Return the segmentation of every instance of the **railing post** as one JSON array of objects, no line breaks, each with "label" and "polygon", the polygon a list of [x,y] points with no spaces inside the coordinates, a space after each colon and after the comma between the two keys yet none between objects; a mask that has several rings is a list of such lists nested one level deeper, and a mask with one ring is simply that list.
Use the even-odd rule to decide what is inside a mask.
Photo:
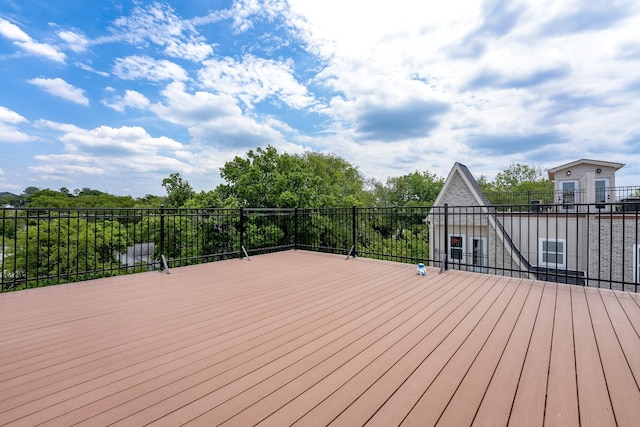
[{"label": "railing post", "polygon": [[242,258],[242,251],[244,247],[244,209],[242,206],[240,209],[240,221],[239,228],[240,228],[239,232],[240,236],[239,235],[240,242],[240,246],[239,250],[240,254],[240,258]]},{"label": "railing post", "polygon": [[294,210],[294,250],[298,250],[298,240],[299,242],[298,233],[298,207],[295,207]]},{"label": "railing post", "polygon": [[[165,218],[165,209],[164,205],[161,205],[160,208],[160,254],[164,256],[164,249],[165,231],[164,222]],[[134,219],[135,217],[135,211],[134,213]]]},{"label": "railing post", "polygon": [[357,253],[356,228],[357,227],[356,218],[357,213],[356,212],[356,206],[352,204],[352,239],[353,255],[355,256]]},{"label": "railing post", "polygon": [[444,270],[448,270],[449,257],[448,256],[449,252],[448,223],[448,205],[446,202],[444,205],[444,246],[445,250],[444,259]]},{"label": "railing post", "polygon": [[[162,261],[165,254],[164,248],[165,246],[165,206],[161,204],[160,209],[160,257]],[[135,222],[135,210],[133,213],[134,219],[134,224]],[[161,271],[163,268],[163,263],[161,266]]]},{"label": "railing post", "polygon": [[[4,292],[5,288],[4,289],[5,277],[4,270],[5,250],[5,236],[7,232],[8,227],[6,221],[6,209],[2,208],[2,220],[0,230],[2,233],[2,240],[0,248],[0,292]],[[17,226],[15,228],[17,231]]]}]

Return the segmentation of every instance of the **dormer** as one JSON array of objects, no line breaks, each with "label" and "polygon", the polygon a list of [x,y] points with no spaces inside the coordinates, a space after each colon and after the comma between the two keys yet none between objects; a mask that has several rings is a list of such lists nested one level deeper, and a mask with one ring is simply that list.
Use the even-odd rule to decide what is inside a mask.
[{"label": "dormer", "polygon": [[615,172],[625,165],[621,163],[584,159],[573,162],[549,169],[548,174],[550,180],[554,182],[554,193],[556,197],[556,203],[570,207],[573,203],[595,203],[599,204],[614,203],[615,193],[611,190],[615,185]]}]

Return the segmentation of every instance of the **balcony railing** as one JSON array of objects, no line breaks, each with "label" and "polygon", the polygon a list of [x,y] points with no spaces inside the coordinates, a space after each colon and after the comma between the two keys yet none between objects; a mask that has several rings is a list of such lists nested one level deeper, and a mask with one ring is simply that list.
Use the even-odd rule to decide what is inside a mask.
[{"label": "balcony railing", "polygon": [[536,212],[554,210],[562,212],[579,210],[584,213],[588,208],[592,211],[617,211],[640,210],[640,187],[634,186],[624,187],[601,187],[594,190],[593,194],[589,194],[583,189],[547,191],[509,192],[484,192],[488,199],[497,209],[503,211],[508,210],[512,212]]},{"label": "balcony railing", "polygon": [[151,270],[170,272],[170,268],[290,249],[300,249],[396,261],[415,264],[421,262],[444,269],[455,269],[633,291],[637,291],[640,280],[640,210],[631,205],[621,210],[619,202],[601,205],[574,203],[575,210],[556,204],[542,204],[531,210],[531,204],[488,206],[434,206],[387,208],[265,209],[0,209],[0,290],[7,291]]}]

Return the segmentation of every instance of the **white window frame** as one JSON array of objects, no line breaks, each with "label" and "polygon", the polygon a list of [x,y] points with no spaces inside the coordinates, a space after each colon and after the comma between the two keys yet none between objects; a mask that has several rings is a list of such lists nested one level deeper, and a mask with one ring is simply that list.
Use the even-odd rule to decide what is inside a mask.
[{"label": "white window frame", "polygon": [[[453,262],[457,262],[462,264],[466,263],[466,255],[465,251],[466,247],[465,245],[466,241],[466,238],[464,234],[449,234],[449,251],[448,255],[449,261]],[[461,238],[461,246],[456,246],[456,249],[460,249],[461,253],[461,258],[457,259],[452,256],[453,247],[451,242],[452,238]]]},{"label": "white window frame", "polygon": [[[566,239],[543,238],[539,238],[538,253],[538,265],[551,268],[566,268],[567,258],[567,250]],[[554,252],[544,251],[544,244],[547,242],[562,243],[562,252]],[[549,262],[544,262],[544,254],[548,254],[546,253],[562,254],[563,263]]]}]

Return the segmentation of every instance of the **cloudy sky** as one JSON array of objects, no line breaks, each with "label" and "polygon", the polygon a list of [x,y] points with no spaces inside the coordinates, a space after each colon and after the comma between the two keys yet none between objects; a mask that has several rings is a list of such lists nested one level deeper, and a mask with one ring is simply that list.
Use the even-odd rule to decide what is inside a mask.
[{"label": "cloudy sky", "polygon": [[28,186],[75,189],[87,187],[120,195],[164,194],[162,179],[177,171],[197,190],[211,190],[220,183],[219,167],[257,147],[275,146],[279,152],[298,153],[314,150],[338,155],[358,167],[364,176],[385,182],[387,178],[425,170],[445,177],[455,161],[466,164],[475,175],[491,178],[514,162],[549,168],[582,158],[622,162],[627,165],[618,173],[617,185],[640,185],[640,3],[636,0],[454,0],[440,1],[396,0],[391,2],[356,0],[200,0],[178,1],[119,0],[0,0],[0,191],[20,193]]}]

